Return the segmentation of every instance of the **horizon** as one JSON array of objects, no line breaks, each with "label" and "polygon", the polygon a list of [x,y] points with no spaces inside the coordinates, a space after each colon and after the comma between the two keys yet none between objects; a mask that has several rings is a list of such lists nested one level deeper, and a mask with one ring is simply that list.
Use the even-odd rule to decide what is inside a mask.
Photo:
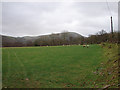
[{"label": "horizon", "polygon": [[[0,35],[2,35],[2,36],[10,36],[10,37],[15,37],[16,39],[17,37],[37,37],[37,36],[45,36],[45,35],[59,34],[64,32],[61,32],[59,33],[59,32],[57,33],[57,32],[56,33],[43,34],[43,35],[34,35],[34,36],[31,36],[29,35],[29,36],[27,36],[25,35],[25,36],[10,36],[10,35],[0,34]],[[76,32],[71,32],[71,33],[76,33],[80,35],[82,35]],[[84,37],[87,37],[87,36],[84,36]],[[67,31],[68,33],[69,31]],[[82,36],[83,36],[83,35]]]},{"label": "horizon", "polygon": [[[51,33],[40,35],[36,35],[32,36],[28,35],[20,36],[14,36],[10,35],[0,34],[0,35],[5,36],[13,37],[17,38],[21,37],[19,38],[26,37],[34,37],[43,36],[55,34],[65,33],[63,32],[59,32],[61,33],[57,32],[55,33]],[[98,33],[91,34],[87,36],[81,35],[80,33],[74,32],[71,31],[71,33],[75,33],[80,35],[84,37],[89,37],[91,35],[96,35]],[[110,33],[112,32],[108,32],[106,33]],[[69,32],[70,32],[70,31],[66,31]],[[119,31],[114,31],[117,32]]]}]

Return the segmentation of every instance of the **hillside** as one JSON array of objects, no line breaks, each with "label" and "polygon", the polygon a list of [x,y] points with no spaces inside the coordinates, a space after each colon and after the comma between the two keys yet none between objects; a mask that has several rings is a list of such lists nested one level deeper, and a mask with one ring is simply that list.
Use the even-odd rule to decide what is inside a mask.
[{"label": "hillside", "polygon": [[[82,40],[83,36],[77,33],[73,32],[63,32],[65,33],[60,33],[47,35],[35,36],[30,36],[20,37],[16,37],[6,36],[2,35],[2,43],[3,47],[7,47],[11,46],[9,47],[14,46],[34,46],[35,43],[38,43],[36,44],[37,46],[41,44],[44,45],[43,41],[49,43],[47,42],[52,43],[52,46],[55,42],[52,41],[58,40],[62,42],[61,44],[67,44],[62,41],[69,41],[69,42],[74,40],[75,41],[76,39],[80,39],[81,38]],[[74,44],[78,44],[75,42],[74,42]],[[58,42],[55,43],[58,44]],[[50,43],[49,45],[51,45]]]}]

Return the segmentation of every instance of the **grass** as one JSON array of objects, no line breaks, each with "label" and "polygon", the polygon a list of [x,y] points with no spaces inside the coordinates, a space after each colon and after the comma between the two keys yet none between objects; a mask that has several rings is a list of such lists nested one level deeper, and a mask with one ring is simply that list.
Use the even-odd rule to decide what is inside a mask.
[{"label": "grass", "polygon": [[97,71],[99,74],[98,73],[99,78],[96,80],[96,84],[100,87],[109,86],[109,88],[118,88],[119,86],[120,85],[118,80],[119,80],[118,74],[120,73],[118,73],[119,69],[118,64],[119,64],[118,62],[120,58],[119,53],[120,52],[118,48],[118,44],[103,43],[105,44],[103,46],[102,44],[103,50],[103,57],[106,59],[102,62],[103,63],[98,66],[102,69]]},{"label": "grass", "polygon": [[105,60],[102,55],[103,55],[103,49],[98,45],[90,45],[90,47],[88,48],[84,48],[81,46],[77,46],[73,45],[75,46],[59,46],[39,47],[33,47],[7,48],[3,48],[2,50],[2,54],[3,74],[3,87],[6,88],[85,88],[91,88],[95,86],[93,84],[98,77],[97,75],[93,73],[101,62],[102,62]]}]

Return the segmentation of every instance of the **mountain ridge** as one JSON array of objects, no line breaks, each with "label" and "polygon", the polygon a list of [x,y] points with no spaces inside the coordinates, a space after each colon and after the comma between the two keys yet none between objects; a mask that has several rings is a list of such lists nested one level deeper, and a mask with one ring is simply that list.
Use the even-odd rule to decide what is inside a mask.
[{"label": "mountain ridge", "polygon": [[19,47],[20,43],[22,47],[22,44],[25,44],[25,46],[28,42],[31,43],[29,42],[34,43],[36,40],[37,42],[44,41],[50,41],[54,39],[57,40],[62,40],[71,41],[71,40],[84,37],[84,36],[81,35],[75,32],[64,32],[60,33],[54,33],[46,35],[32,36],[27,36],[19,37],[15,37],[3,35],[0,36],[2,36],[2,40],[3,46],[10,46],[6,44],[10,44],[11,46],[15,46],[13,45],[17,43]]}]

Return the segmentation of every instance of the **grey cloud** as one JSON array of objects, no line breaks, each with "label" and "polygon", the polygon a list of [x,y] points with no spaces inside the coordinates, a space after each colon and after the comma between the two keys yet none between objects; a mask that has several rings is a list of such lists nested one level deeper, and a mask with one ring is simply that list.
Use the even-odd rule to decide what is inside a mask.
[{"label": "grey cloud", "polygon": [[[108,10],[106,6],[106,3],[77,3],[53,2],[47,2],[41,3],[43,2],[35,3],[32,2],[28,3],[20,3],[16,2],[18,3],[3,3],[3,7],[2,5],[3,10],[2,15],[3,15],[2,19],[3,28],[2,33],[5,34],[15,36],[35,35],[39,35],[64,31],[62,30],[74,31],[86,36],[97,32],[102,29],[104,29],[108,31],[110,30],[110,16],[108,12]],[[117,16],[118,12],[117,11],[117,3],[110,3],[111,11],[113,15],[114,21],[114,27],[116,30],[118,25],[117,21],[118,17]]]}]

